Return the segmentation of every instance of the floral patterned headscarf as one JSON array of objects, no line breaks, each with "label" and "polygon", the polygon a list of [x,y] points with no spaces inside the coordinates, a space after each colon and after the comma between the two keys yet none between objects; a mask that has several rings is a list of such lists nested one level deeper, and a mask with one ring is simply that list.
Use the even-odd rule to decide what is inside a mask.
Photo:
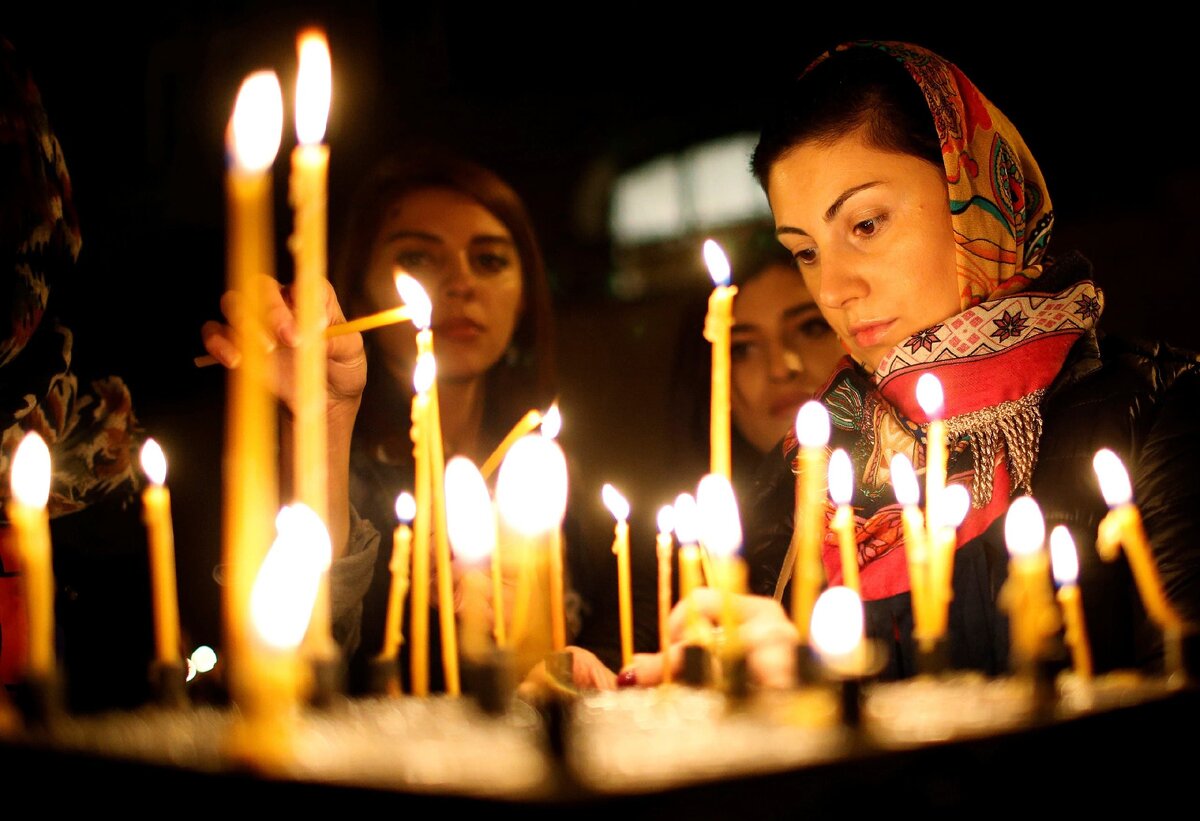
[{"label": "floral patterned headscarf", "polygon": [[11,494],[9,475],[13,453],[26,432],[37,431],[51,450],[53,475],[48,508],[51,518],[86,507],[108,493],[137,484],[133,463],[137,424],[125,381],[114,376],[82,381],[72,369],[73,334],[54,313],[53,289],[71,286],[81,241],[69,177],[61,148],[49,124],[39,92],[29,72],[10,44],[0,39],[0,342],[0,503]]}]

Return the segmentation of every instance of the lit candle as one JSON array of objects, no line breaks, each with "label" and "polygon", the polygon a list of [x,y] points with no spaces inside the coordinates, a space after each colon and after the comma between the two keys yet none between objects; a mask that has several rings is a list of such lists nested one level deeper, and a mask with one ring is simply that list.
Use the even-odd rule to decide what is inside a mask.
[{"label": "lit candle", "polygon": [[[293,454],[293,491],[295,499],[315,511],[328,526],[326,420],[326,392],[325,293],[327,278],[327,182],[329,147],[323,144],[331,98],[331,62],[325,34],[315,29],[302,32],[297,41],[299,67],[296,86],[295,119],[298,144],[292,152],[289,195],[294,215],[294,230],[290,244],[295,266],[292,293],[298,337],[295,353],[295,392]],[[337,652],[332,635],[327,572],[322,577],[305,647],[309,656],[326,660]]]},{"label": "lit candle", "polygon": [[864,614],[861,598],[857,592],[843,585],[829,586],[818,598],[814,606],[810,627],[812,644],[824,665],[838,676],[848,676],[861,673],[865,667]]},{"label": "lit candle", "polygon": [[837,508],[831,525],[838,536],[840,556],[843,574],[843,584],[861,595],[854,510],[850,505],[853,485],[853,470],[849,456],[845,450],[839,448],[833,451],[829,460],[829,493]]},{"label": "lit candle", "polygon": [[1185,623],[1165,596],[1139,510],[1132,500],[1132,489],[1128,474],[1118,456],[1110,449],[1101,449],[1094,455],[1093,466],[1101,486],[1102,493],[1110,510],[1099,525],[1096,548],[1102,560],[1112,561],[1123,548],[1143,604],[1151,618],[1164,630],[1179,631]]},{"label": "lit candle", "polygon": [[33,431],[26,433],[13,455],[10,479],[12,493],[6,512],[14,534],[24,585],[29,633],[25,676],[29,680],[48,681],[56,676],[54,636],[54,584],[49,519],[46,506],[51,482],[51,462],[49,450],[40,435]]},{"label": "lit candle", "polygon": [[[556,527],[551,530],[551,542],[549,546],[550,570],[550,600],[553,649],[557,651],[565,650],[566,644],[564,573],[564,562],[561,527]],[[555,402],[542,419],[539,432],[544,437],[553,441],[561,430],[562,418]],[[567,485],[565,472],[562,477],[562,485]],[[565,510],[559,514],[560,523]]]},{"label": "lit candle", "polygon": [[544,435],[528,434],[515,443],[502,462],[497,475],[495,497],[505,536],[505,559],[519,571],[512,624],[509,640],[519,672],[528,670],[554,648],[554,633],[565,633],[565,612],[549,606],[549,599],[559,597],[549,591],[563,579],[551,579],[549,554],[561,546],[561,529],[567,501],[568,481],[565,455],[556,441]]},{"label": "lit candle", "polygon": [[502,461],[511,446],[523,436],[538,428],[543,420],[541,412],[533,408],[525,414],[513,427],[480,467],[480,472],[486,479],[491,477]]},{"label": "lit candle", "polygon": [[151,483],[143,490],[143,520],[147,528],[150,566],[153,596],[152,603],[155,628],[156,659],[160,664],[173,666],[181,664],[179,622],[175,557],[170,495],[165,486],[166,462],[162,449],[152,437],[146,441],[141,451],[141,464]]},{"label": "lit candle", "polygon": [[627,520],[630,510],[629,504],[616,488],[607,483],[602,486],[602,501],[616,519],[612,549],[617,558],[618,580],[619,625],[623,668],[631,662],[633,650],[633,636],[628,524]]},{"label": "lit candle", "polygon": [[[820,550],[824,534],[826,501],[827,463],[826,447],[831,433],[828,413],[820,402],[808,401],[798,410],[795,426],[800,448],[792,543],[790,547],[792,587],[792,613],[802,646],[808,643],[811,612],[823,580],[823,572],[820,563]],[[787,583],[782,577],[780,583]]]},{"label": "lit candle", "polygon": [[962,485],[954,484],[944,488],[941,493],[941,503],[936,509],[942,521],[930,524],[927,517],[927,532],[930,538],[929,549],[929,592],[931,613],[930,634],[935,639],[943,637],[948,627],[948,608],[953,596],[953,571],[954,555],[957,545],[957,529],[964,519],[970,507],[969,491]]},{"label": "lit candle", "polygon": [[393,548],[389,566],[391,576],[386,616],[384,645],[379,657],[384,660],[393,660],[397,658],[400,645],[403,641],[403,610],[409,586],[412,539],[411,524],[416,515],[417,503],[413,495],[403,491],[397,497],[394,507],[398,522],[393,535]]},{"label": "lit candle", "polygon": [[712,345],[710,452],[710,471],[731,479],[730,408],[730,338],[732,323],[732,303],[738,287],[730,285],[731,269],[725,253],[713,239],[707,239],[703,246],[703,256],[715,287],[709,299],[703,335]]},{"label": "lit candle", "polygon": [[432,496],[427,431],[430,414],[429,390],[436,377],[436,364],[431,352],[418,356],[414,373],[414,395],[411,406],[411,438],[413,442],[415,502],[412,567],[410,676],[412,692],[417,696],[427,696],[429,685],[429,661],[428,657],[429,623],[430,546],[432,522]]},{"label": "lit candle", "polygon": [[889,465],[890,476],[897,502],[902,506],[901,518],[907,563],[910,579],[910,597],[914,626],[914,637],[925,644],[932,639],[929,627],[930,614],[929,597],[929,549],[923,515],[918,503],[920,491],[915,472],[908,457],[900,452],[893,456]]},{"label": "lit candle", "polygon": [[[437,382],[435,378],[429,386],[427,416],[422,428],[427,451],[432,517],[432,536],[434,544],[437,574],[438,608],[443,668],[446,691],[451,696],[458,696],[461,690],[458,666],[458,656],[452,568],[445,507],[444,474],[445,461],[441,429]],[[434,356],[434,341],[431,327],[432,305],[424,289],[416,279],[403,272],[397,272],[394,278],[396,289],[402,300],[409,308],[411,320],[418,331],[416,336],[417,356]]]},{"label": "lit candle", "polygon": [[734,596],[745,593],[746,581],[746,566],[738,554],[742,541],[742,533],[737,504],[732,486],[727,478],[718,474],[708,474],[701,479],[696,493],[696,504],[699,515],[699,531],[701,543],[713,558],[717,584],[722,596],[722,633],[725,653],[731,655],[740,652],[740,644],[737,640],[738,627],[734,606]]},{"label": "lit candle", "polygon": [[704,584],[700,563],[700,549],[698,543],[697,521],[698,515],[695,498],[690,493],[682,493],[677,496],[674,504],[675,534],[678,543],[679,581],[680,599],[686,601],[686,631],[687,643],[692,644],[699,642],[699,615],[695,602],[690,599],[691,592]]},{"label": "lit candle", "polygon": [[926,481],[925,516],[929,545],[935,544],[934,528],[944,519],[938,510],[942,503],[941,493],[946,484],[948,459],[945,424],[942,418],[944,407],[944,395],[940,380],[933,373],[925,372],[918,380],[916,387],[917,401],[927,417],[925,477]]},{"label": "lit candle", "polygon": [[1079,589],[1077,584],[1078,568],[1078,557],[1073,539],[1065,526],[1059,524],[1051,531],[1050,544],[1052,571],[1058,586],[1057,599],[1062,610],[1065,628],[1064,638],[1071,650],[1074,672],[1081,678],[1091,678],[1093,669],[1090,648]]},{"label": "lit candle", "polygon": [[[656,540],[656,553],[658,561],[658,593],[659,641],[660,651],[665,655],[668,651],[670,642],[668,626],[669,616],[672,604],[672,569],[674,514],[674,509],[670,504],[660,508],[657,517],[658,534]],[[672,679],[671,664],[663,663],[663,684],[670,684]]]},{"label": "lit candle", "polygon": [[276,518],[277,537],[269,549],[254,580],[249,601],[250,619],[254,629],[253,647],[255,655],[257,679],[252,697],[243,700],[233,728],[234,755],[271,769],[287,767],[294,755],[294,724],[299,712],[299,706],[311,684],[297,652],[310,623],[322,576],[331,561],[331,544],[323,520],[306,505],[297,503],[281,508]]},{"label": "lit candle", "polygon": [[457,455],[447,462],[445,473],[447,516],[449,538],[457,558],[463,565],[462,646],[464,658],[481,663],[486,657],[491,646],[490,630],[486,613],[489,583],[488,568],[497,539],[495,511],[483,476],[471,460]]},{"label": "lit candle", "polygon": [[1005,525],[1005,540],[1010,556],[1009,575],[1002,592],[1002,603],[1008,611],[1014,669],[1027,670],[1043,655],[1046,641],[1061,625],[1060,615],[1054,605],[1048,554],[1044,548],[1045,527],[1040,508],[1032,497],[1022,496],[1013,500],[1006,514]]},{"label": "lit candle", "polygon": [[263,71],[248,75],[239,91],[230,127],[232,164],[226,177],[228,204],[227,289],[238,294],[240,308],[230,319],[239,340],[240,362],[227,372],[226,437],[223,464],[223,561],[226,572],[224,616],[230,693],[235,704],[252,697],[259,686],[255,660],[249,650],[249,598],[256,574],[273,539],[278,492],[276,403],[269,386],[267,339],[262,291],[255,278],[274,275],[272,180],[271,168],[280,146],[283,118],[282,92],[275,73]]}]

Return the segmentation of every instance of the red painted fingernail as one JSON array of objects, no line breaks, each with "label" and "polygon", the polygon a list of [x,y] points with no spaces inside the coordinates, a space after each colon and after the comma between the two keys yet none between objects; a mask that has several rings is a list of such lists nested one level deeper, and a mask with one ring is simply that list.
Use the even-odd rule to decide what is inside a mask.
[{"label": "red painted fingernail", "polygon": [[618,687],[631,687],[637,685],[637,674],[635,668],[629,668],[619,673],[617,680]]}]

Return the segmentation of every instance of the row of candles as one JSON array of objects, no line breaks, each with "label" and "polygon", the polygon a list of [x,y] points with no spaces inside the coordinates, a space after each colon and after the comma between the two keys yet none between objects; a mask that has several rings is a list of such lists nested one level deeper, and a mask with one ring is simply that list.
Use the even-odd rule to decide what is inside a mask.
[{"label": "row of candles", "polygon": [[[391,592],[381,661],[397,658],[406,606],[411,613],[411,685],[414,695],[427,694],[430,558],[436,563],[444,678],[450,695],[461,689],[450,553],[466,564],[462,655],[521,643],[536,626],[531,585],[547,578],[548,649],[565,647],[561,525],[566,503],[566,460],[554,439],[555,414],[530,410],[480,469],[460,456],[445,462],[440,433],[430,301],[415,279],[397,272],[401,307],[326,329],[324,316],[327,147],[322,142],[330,102],[331,72],[328,47],[319,31],[300,36],[296,119],[299,144],[293,152],[290,197],[294,209],[295,305],[300,343],[296,346],[295,503],[277,511],[274,399],[266,389],[268,360],[255,276],[272,274],[270,176],[282,130],[282,98],[274,72],[258,72],[244,80],[230,125],[228,286],[245,300],[235,320],[241,341],[239,366],[229,370],[222,543],[227,574],[223,607],[230,694],[251,715],[282,716],[304,691],[299,645],[310,663],[336,654],[330,633],[327,571],[332,553],[326,524],[325,341],[330,335],[410,320],[417,329],[418,349],[411,414],[416,486],[397,500]],[[738,509],[730,484],[729,345],[733,298],[729,262],[717,243],[708,240],[703,253],[714,283],[703,334],[712,344],[711,468],[694,496],[684,493],[658,513],[659,628],[664,648],[675,563],[681,599],[700,584],[719,586],[729,599],[745,588]],[[929,373],[918,382],[918,400],[927,415],[924,511],[915,470],[905,456],[896,456],[890,467],[896,498],[902,505],[916,637],[925,646],[945,635],[957,530],[970,505],[964,487],[946,484],[947,448],[940,383]],[[843,570],[841,587],[860,592],[850,461],[844,450],[828,451],[829,420],[821,404],[802,406],[795,422],[799,452],[792,556],[792,616],[802,644],[810,642],[825,576],[820,561],[829,499]],[[30,610],[30,677],[53,674],[53,593],[45,503],[50,477],[49,453],[31,433],[13,458],[10,520],[16,529]],[[1017,499],[1009,511],[1010,578],[1014,652],[1026,658],[1060,621],[1045,615],[1049,577],[1039,514],[1031,499]],[[1178,631],[1183,625],[1163,594],[1124,469],[1109,451],[1100,452],[1095,465],[1111,511],[1100,525],[1096,549],[1109,561],[1123,548],[1148,612],[1162,628]],[[148,441],[146,469],[152,480],[143,497],[151,552],[157,660],[166,666],[179,666],[179,635],[169,503],[161,450]],[[1077,671],[1090,672],[1069,533],[1056,527],[1050,538],[1055,578]],[[602,495],[616,522],[612,549],[617,560],[622,661],[627,664],[633,652],[628,501],[610,484]],[[504,619],[502,574],[507,563],[520,569],[511,631]],[[489,568],[494,619],[486,626],[485,604]],[[498,470],[493,501],[486,482]]]}]

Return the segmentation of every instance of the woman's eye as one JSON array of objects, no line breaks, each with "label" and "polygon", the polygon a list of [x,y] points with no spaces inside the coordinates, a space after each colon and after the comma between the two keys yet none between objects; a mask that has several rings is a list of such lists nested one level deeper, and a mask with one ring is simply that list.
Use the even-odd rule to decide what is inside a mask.
[{"label": "woman's eye", "polygon": [[493,274],[502,272],[511,266],[511,259],[508,255],[492,253],[484,253],[476,255],[476,267],[482,273],[489,273]]},{"label": "woman's eye", "polygon": [[799,328],[800,333],[805,337],[811,339],[820,339],[832,333],[832,328],[823,319],[817,318],[811,318],[800,323]]},{"label": "woman's eye", "polygon": [[805,248],[796,251],[793,256],[798,266],[812,264],[816,259],[816,248]]},{"label": "woman's eye", "polygon": [[397,252],[395,259],[395,264],[406,271],[414,273],[419,272],[427,272],[433,267],[434,263],[432,256],[427,252],[415,250]]},{"label": "woman's eye", "polygon": [[871,237],[878,233],[883,227],[886,221],[886,217],[883,214],[856,222],[854,228],[854,233],[867,237]]},{"label": "woman's eye", "polygon": [[750,357],[753,351],[754,343],[747,341],[731,341],[730,348],[730,353],[731,361],[744,361]]}]

